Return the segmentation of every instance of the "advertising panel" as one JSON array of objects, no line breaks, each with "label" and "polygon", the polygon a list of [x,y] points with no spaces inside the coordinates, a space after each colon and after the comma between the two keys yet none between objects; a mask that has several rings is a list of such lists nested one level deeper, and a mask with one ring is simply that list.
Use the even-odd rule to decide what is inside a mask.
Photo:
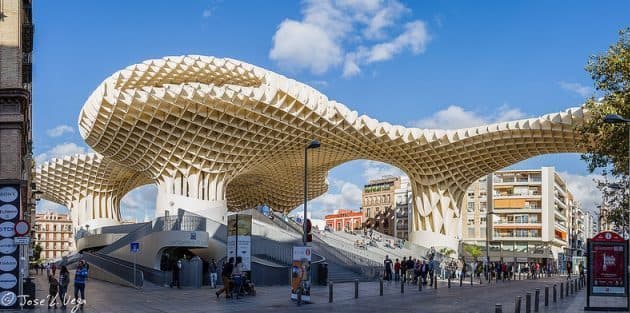
[{"label": "advertising panel", "polygon": [[293,260],[291,268],[291,299],[296,301],[298,292],[302,293],[301,299],[305,302],[310,302],[311,272],[311,257],[312,252],[311,247],[295,246],[297,247],[293,247]]},{"label": "advertising panel", "polygon": [[228,259],[233,256],[235,260],[237,256],[242,258],[243,268],[244,271],[251,271],[251,245],[252,223],[252,216],[245,214],[233,214],[228,216],[228,227],[227,250]]},{"label": "advertising panel", "polygon": [[606,231],[598,234],[589,242],[590,245],[589,272],[592,273],[590,285],[591,296],[624,296],[627,294],[626,285],[626,241],[620,236],[613,232]]},{"label": "advertising panel", "polygon": [[17,184],[0,185],[0,309],[15,309],[19,308],[19,302],[17,296],[18,292],[19,268],[17,260],[19,260],[19,250],[14,241],[15,233],[15,224],[18,220],[19,216],[20,200],[20,186]]}]

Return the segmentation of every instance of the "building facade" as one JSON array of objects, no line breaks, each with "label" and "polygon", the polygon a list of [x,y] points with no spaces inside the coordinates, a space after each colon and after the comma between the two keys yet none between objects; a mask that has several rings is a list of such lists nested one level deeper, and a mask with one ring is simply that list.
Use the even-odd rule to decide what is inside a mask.
[{"label": "building facade", "polygon": [[387,176],[380,179],[371,180],[364,186],[362,194],[362,203],[361,212],[364,218],[364,227],[371,228],[379,232],[392,236],[394,236],[394,212],[396,208],[396,190],[401,186],[401,177]]},{"label": "building facade", "polygon": [[413,206],[413,198],[411,188],[408,177],[400,177],[400,188],[395,190],[396,204],[394,220],[394,236],[401,239],[409,240],[410,218]]},{"label": "building facade", "polygon": [[[464,243],[485,247],[487,243],[491,260],[510,259],[520,262],[535,261],[542,261],[546,259],[557,259],[568,253],[570,231],[574,230],[575,248],[582,247],[585,238],[584,217],[567,188],[566,182],[551,166],[535,170],[519,170],[499,171],[487,177],[482,178],[468,188],[466,210],[462,210],[462,237]],[[574,225],[571,225],[572,208],[574,212]],[[486,227],[488,227],[489,239],[486,243]]]},{"label": "building facade", "polygon": [[67,255],[75,250],[73,230],[72,222],[69,214],[60,214],[52,212],[46,212],[48,213],[36,214],[36,220],[34,228],[36,232],[34,241],[36,245],[40,245],[42,249],[40,256],[40,260],[55,260]]},{"label": "building facade", "polygon": [[336,231],[353,230],[357,230],[362,229],[363,221],[363,215],[361,212],[357,212],[350,210],[338,209],[333,214],[327,215],[324,218],[327,227],[332,230]]}]

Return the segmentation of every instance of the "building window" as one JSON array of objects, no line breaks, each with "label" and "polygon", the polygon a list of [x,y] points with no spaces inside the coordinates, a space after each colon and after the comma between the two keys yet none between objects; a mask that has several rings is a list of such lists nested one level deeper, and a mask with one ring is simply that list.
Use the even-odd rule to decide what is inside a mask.
[{"label": "building window", "polygon": [[474,211],[474,202],[468,202],[467,211],[469,213],[475,212]]},{"label": "building window", "polygon": [[474,237],[475,235],[474,231],[474,227],[469,227],[468,230],[468,237]]}]

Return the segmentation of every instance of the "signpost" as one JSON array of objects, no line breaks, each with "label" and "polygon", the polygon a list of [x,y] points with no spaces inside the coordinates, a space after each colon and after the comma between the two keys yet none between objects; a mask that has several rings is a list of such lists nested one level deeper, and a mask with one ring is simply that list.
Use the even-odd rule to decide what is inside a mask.
[{"label": "signpost", "polygon": [[[22,293],[22,279],[24,275],[25,264],[23,251],[26,245],[16,245],[14,238],[16,234],[16,224],[23,222],[18,220],[20,217],[21,199],[20,184],[2,184],[0,187],[0,259],[3,264],[0,268],[0,310],[9,309],[19,309],[19,303],[17,295]],[[27,226],[25,231],[22,235],[27,234],[30,228]],[[24,226],[20,226],[21,232]]]},{"label": "signpost", "polygon": [[137,255],[140,251],[140,243],[138,242],[131,242],[130,245],[130,252],[134,255],[133,270],[134,288],[136,285],[136,257]]},{"label": "signpost", "polygon": [[[628,292],[628,265],[626,261],[628,258],[628,240],[623,239],[619,234],[609,231],[605,231],[598,234],[587,242],[588,248],[588,258],[587,293],[586,306],[584,309],[588,311],[627,311],[630,307],[630,298]],[[627,297],[627,307],[590,307],[590,296],[615,297]]]},{"label": "signpost", "polygon": [[228,224],[227,253],[228,260],[231,256],[236,260],[237,257],[241,257],[243,267],[243,271],[247,272],[251,271],[251,245],[252,223],[252,216],[247,214],[233,214],[228,216]]},{"label": "signpost", "polygon": [[291,268],[291,299],[298,301],[299,306],[301,302],[310,303],[311,271],[312,248],[307,246],[293,246],[293,262]]}]

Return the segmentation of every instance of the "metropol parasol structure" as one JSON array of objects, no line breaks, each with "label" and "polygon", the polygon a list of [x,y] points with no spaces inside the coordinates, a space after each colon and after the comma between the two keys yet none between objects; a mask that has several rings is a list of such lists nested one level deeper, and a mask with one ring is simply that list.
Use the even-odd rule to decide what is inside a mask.
[{"label": "metropol parasol structure", "polygon": [[313,138],[321,141],[321,147],[310,151],[308,168],[309,200],[327,191],[326,176],[329,170],[350,160],[367,159],[387,163],[399,168],[409,176],[414,197],[409,234],[410,241],[423,245],[457,247],[459,215],[468,186],[480,177],[519,161],[543,154],[579,151],[573,126],[582,122],[586,114],[581,107],[539,117],[452,130],[407,128],[372,119],[328,98],[312,87],[270,71],[237,60],[191,55],[149,60],[120,70],[104,80],[88,98],[79,115],[80,134],[95,153],[55,159],[37,166],[37,186],[44,198],[68,206],[75,226],[89,224],[91,229],[120,223],[120,201],[125,194],[136,187],[152,183],[158,186],[156,217],[181,208],[225,224],[226,211],[237,211],[265,203],[277,211],[289,211],[303,203],[304,148]]}]

